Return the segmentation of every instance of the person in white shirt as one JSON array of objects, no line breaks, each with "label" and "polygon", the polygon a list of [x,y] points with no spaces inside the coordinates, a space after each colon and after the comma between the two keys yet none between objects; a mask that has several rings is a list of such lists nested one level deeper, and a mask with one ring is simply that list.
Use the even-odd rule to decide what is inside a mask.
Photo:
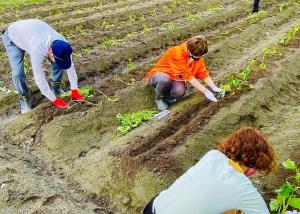
[{"label": "person in white shirt", "polygon": [[[26,51],[29,54],[35,81],[42,94],[50,100],[52,104],[60,108],[67,108],[68,104],[63,100],[57,97],[63,92],[60,86],[60,84],[64,70],[66,70],[70,83],[71,89],[71,99],[83,100],[83,96],[78,92],[78,81],[77,76],[72,59],[72,48],[66,39],[45,22],[35,19],[29,19],[27,20],[21,20],[10,24],[7,29],[2,32],[2,41],[7,52],[8,57],[12,70],[12,77],[14,85],[20,96],[20,102],[21,112],[25,113],[31,110],[32,106],[29,90],[26,83],[26,76],[24,70],[24,55]],[[43,67],[43,64],[46,59],[50,60],[51,64],[51,89],[46,79]]]},{"label": "person in white shirt", "polygon": [[236,131],[220,142],[217,150],[209,151],[197,164],[192,167],[180,177],[168,188],[152,199],[145,208],[143,214],[219,214],[224,213],[229,214],[233,214],[241,211],[247,214],[269,214],[268,208],[260,194],[248,178],[257,170],[268,174],[274,170],[276,163],[274,157],[274,150],[260,131],[253,128],[246,127]]}]

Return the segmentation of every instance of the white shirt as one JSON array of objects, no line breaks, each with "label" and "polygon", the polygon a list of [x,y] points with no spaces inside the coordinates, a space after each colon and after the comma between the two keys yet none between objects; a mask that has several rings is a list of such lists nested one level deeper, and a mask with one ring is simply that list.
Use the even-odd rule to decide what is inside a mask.
[{"label": "white shirt", "polygon": [[166,190],[160,193],[153,202],[156,214],[218,214],[235,209],[243,211],[247,214],[269,214],[268,209],[263,199],[251,182],[246,176],[235,169],[229,162],[229,160],[224,154],[217,150],[212,150],[205,155],[200,161],[180,177]]},{"label": "white shirt", "polygon": [[[29,19],[27,20],[21,20],[13,23],[9,25],[8,30],[8,35],[12,42],[21,49],[27,52],[30,56],[34,78],[36,83],[42,94],[52,101],[56,98],[54,94],[51,90],[44,73],[43,64],[48,55],[48,50],[54,40],[63,40],[67,42],[67,40],[50,26],[44,22],[39,20],[33,19]],[[78,89],[78,84],[77,75],[72,61],[71,67],[66,70],[71,87],[71,89]]]}]

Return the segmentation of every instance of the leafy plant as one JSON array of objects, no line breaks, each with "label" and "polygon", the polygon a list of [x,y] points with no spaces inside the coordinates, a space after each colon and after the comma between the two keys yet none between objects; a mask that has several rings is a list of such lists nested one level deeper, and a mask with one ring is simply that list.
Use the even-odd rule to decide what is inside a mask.
[{"label": "leafy plant", "polygon": [[289,3],[281,3],[277,4],[277,5],[279,12],[281,12],[285,9],[287,8],[288,4]]},{"label": "leafy plant", "polygon": [[145,24],[143,24],[143,32],[146,33],[150,32],[151,31],[150,27]]},{"label": "leafy plant", "polygon": [[132,59],[130,58],[129,57],[128,62],[126,69],[126,73],[127,72],[133,69],[135,66]]},{"label": "leafy plant", "polygon": [[123,114],[120,113],[116,115],[117,120],[121,122],[121,126],[117,127],[119,135],[124,135],[129,132],[133,129],[139,126],[144,122],[149,120],[153,118],[153,117],[157,112],[158,111],[150,110],[144,110],[140,111],[131,113]]},{"label": "leafy plant", "polygon": [[229,92],[231,94],[229,95],[233,95],[237,92],[235,91],[239,91],[244,88],[250,88],[253,86],[247,81],[247,77],[251,74],[251,70],[249,64],[245,69],[233,74],[229,74],[227,77],[227,84],[220,84],[220,87],[225,91]]},{"label": "leafy plant", "polygon": [[115,27],[115,24],[107,22],[108,21],[103,21],[100,26],[100,29],[103,30],[107,30],[113,27]]},{"label": "leafy plant", "polygon": [[260,20],[262,18],[266,16],[267,14],[268,13],[264,11],[260,11],[257,13],[253,14],[248,17],[246,17],[248,18],[244,21],[249,24],[253,24]]},{"label": "leafy plant", "polygon": [[137,15],[134,13],[133,13],[129,15],[129,19],[131,22],[135,22],[137,19]]},{"label": "leafy plant", "polygon": [[[270,207],[271,211],[278,211],[279,214],[285,214],[288,208],[293,208],[300,209],[300,196],[299,198],[300,192],[299,193],[300,187],[300,171],[295,162],[289,159],[282,163],[283,167],[294,172],[294,176],[288,177],[285,182],[280,188],[276,190],[277,196],[275,199],[271,199],[270,203]],[[293,184],[288,181],[292,179],[293,179]]]},{"label": "leafy plant", "polygon": [[221,5],[217,5],[219,6],[209,6],[207,9],[208,12],[215,12],[222,9],[224,7]]},{"label": "leafy plant", "polygon": [[297,24],[297,25],[293,27],[290,31],[288,31],[285,35],[280,41],[281,44],[285,45],[285,46],[289,44],[289,43],[300,30],[300,24]]},{"label": "leafy plant", "polygon": [[106,39],[108,40],[103,40],[100,45],[102,48],[106,49],[111,46],[116,46],[120,45],[121,40],[113,39]]},{"label": "leafy plant", "polygon": [[[78,90],[80,93],[81,94],[86,98],[84,99],[89,99],[93,97],[94,95],[93,96],[95,89],[93,86],[89,86],[87,87],[79,87]],[[71,94],[71,92],[69,91],[67,92],[66,92],[60,95],[61,98],[65,98],[70,96]]]},{"label": "leafy plant", "polygon": [[185,13],[185,17],[186,17],[191,21],[193,21],[197,19],[199,17],[197,15],[192,13],[193,12],[188,11]]}]

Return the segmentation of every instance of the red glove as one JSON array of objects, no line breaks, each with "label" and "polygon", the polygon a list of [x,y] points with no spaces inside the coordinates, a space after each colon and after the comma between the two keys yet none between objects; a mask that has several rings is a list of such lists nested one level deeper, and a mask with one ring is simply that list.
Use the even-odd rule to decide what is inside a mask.
[{"label": "red glove", "polygon": [[75,100],[79,100],[80,101],[84,99],[84,95],[83,97],[77,89],[73,89],[75,90],[71,90],[71,99]]},{"label": "red glove", "polygon": [[66,103],[64,100],[63,100],[59,98],[56,98],[53,102],[52,100],[52,104],[55,106],[63,109],[68,107],[67,101]]}]

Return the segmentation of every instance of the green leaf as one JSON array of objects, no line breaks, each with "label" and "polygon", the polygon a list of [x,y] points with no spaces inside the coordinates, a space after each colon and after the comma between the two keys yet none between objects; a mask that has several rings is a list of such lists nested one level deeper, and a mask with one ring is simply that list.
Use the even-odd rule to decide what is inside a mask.
[{"label": "green leaf", "polygon": [[297,172],[295,176],[295,178],[299,183],[300,181],[300,172]]},{"label": "green leaf", "polygon": [[287,160],[282,163],[283,167],[284,167],[288,169],[295,170],[296,169],[296,165],[295,162],[289,159]]},{"label": "green leaf", "polygon": [[279,207],[279,203],[278,203],[277,199],[271,199],[270,204],[269,202],[270,210],[273,211],[277,211]]},{"label": "green leaf", "polygon": [[277,193],[282,196],[289,196],[290,194],[293,190],[293,188],[290,183],[286,182],[286,183],[282,185],[280,189],[276,190]]},{"label": "green leaf", "polygon": [[300,198],[293,198],[289,200],[289,205],[294,208],[300,208]]}]

